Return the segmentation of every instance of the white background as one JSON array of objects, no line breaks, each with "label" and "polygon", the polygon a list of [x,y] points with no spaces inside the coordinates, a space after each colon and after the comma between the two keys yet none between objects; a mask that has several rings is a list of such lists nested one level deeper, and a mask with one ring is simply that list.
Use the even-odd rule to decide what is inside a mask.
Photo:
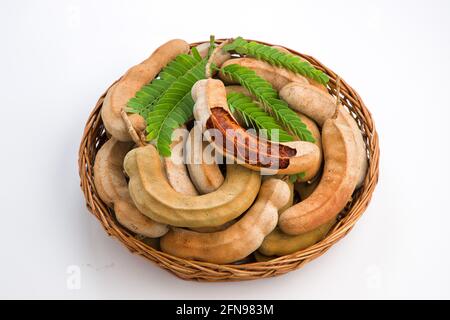
[{"label": "white background", "polygon": [[[449,114],[450,1],[181,1],[165,1],[2,1],[0,5],[0,35],[1,167],[0,298],[139,298],[167,299],[234,298],[238,299],[319,298],[450,298]],[[302,269],[277,278],[239,283],[199,283],[182,281],[140,257],[131,254],[116,240],[107,236],[97,220],[85,209],[77,171],[77,150],[85,122],[99,95],[129,67],[145,58],[158,46],[169,39],[177,37],[190,41],[207,40],[211,33],[219,37],[243,36],[286,46],[314,56],[338,73],[358,91],[373,114],[380,137],[381,154],[380,179],[371,204],[352,232],[324,255]],[[72,265],[80,266],[82,288],[73,291],[67,288],[67,268]]]}]

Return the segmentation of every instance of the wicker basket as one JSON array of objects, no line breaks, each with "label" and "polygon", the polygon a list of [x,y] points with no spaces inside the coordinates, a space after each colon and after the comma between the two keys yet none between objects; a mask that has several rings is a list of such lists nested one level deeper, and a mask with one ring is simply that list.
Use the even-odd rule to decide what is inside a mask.
[{"label": "wicker basket", "polygon": [[[183,259],[156,250],[140,241],[138,237],[120,225],[115,218],[114,212],[105,205],[96,192],[93,179],[93,166],[95,157],[98,150],[107,139],[100,112],[106,91],[99,99],[87,121],[79,149],[79,173],[81,181],[81,187],[84,194],[88,210],[98,218],[108,234],[117,238],[132,252],[142,256],[168,270],[183,279],[206,281],[231,281],[257,279],[280,275],[299,268],[308,262],[322,255],[334,244],[348,233],[365,210],[369,203],[378,179],[379,163],[379,141],[371,115],[356,91],[341,79],[340,84],[341,103],[348,108],[362,130],[367,146],[369,158],[369,169],[363,186],[353,194],[352,200],[341,215],[340,220],[322,241],[308,248],[289,255],[283,256],[267,262],[254,262],[242,264],[220,265]],[[307,60],[317,68],[323,71],[330,77],[329,88],[329,93],[336,97],[336,85],[337,75],[314,58],[289,49],[293,53],[299,55]],[[192,47],[199,43],[192,43]]]}]

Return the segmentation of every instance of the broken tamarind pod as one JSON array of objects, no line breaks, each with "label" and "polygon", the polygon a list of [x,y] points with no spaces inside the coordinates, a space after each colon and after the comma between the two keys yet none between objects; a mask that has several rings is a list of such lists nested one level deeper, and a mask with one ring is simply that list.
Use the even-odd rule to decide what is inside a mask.
[{"label": "broken tamarind pod", "polygon": [[133,144],[129,142],[121,142],[112,137],[101,147],[96,156],[94,166],[94,183],[97,191],[100,197],[108,206],[113,208],[117,219],[121,225],[134,232],[149,237],[160,237],[168,231],[167,225],[157,223],[145,216],[135,207],[130,197],[126,180],[123,170],[123,160],[127,152],[132,148]]},{"label": "broken tamarind pod", "polygon": [[[322,92],[316,88],[311,86],[294,83],[290,83],[281,89],[280,93],[280,97],[288,103],[290,107],[297,111],[302,112],[322,126],[325,121],[326,120],[334,116],[336,112],[336,101],[331,95]],[[338,121],[343,122],[352,129],[356,143],[358,156],[358,180],[357,187],[361,186],[364,181],[367,172],[368,162],[366,147],[362,134],[354,118],[343,108],[338,109]]]},{"label": "broken tamarind pod", "polygon": [[185,135],[185,125],[178,130],[174,131],[174,136],[170,147],[171,149],[171,155],[168,157],[162,157],[166,175],[170,185],[171,185],[174,190],[180,193],[193,196],[198,195],[197,189],[192,182],[188,172],[188,170],[184,162],[183,148],[184,144],[187,139]]},{"label": "broken tamarind pod", "polygon": [[272,174],[289,174],[305,172],[315,175],[314,170],[320,166],[320,150],[315,144],[303,141],[297,141],[282,143],[273,142],[244,131],[237,121],[230,112],[227,103],[225,86],[220,80],[210,79],[205,79],[197,82],[192,89],[192,95],[195,102],[194,109],[194,116],[201,126],[205,137],[214,147],[218,152],[244,166],[253,170],[259,171],[263,170]]},{"label": "broken tamarind pod", "polygon": [[311,231],[326,223],[336,217],[344,208],[356,187],[358,169],[357,168],[357,155],[355,139],[352,131],[349,127],[335,119],[327,119],[322,129],[322,140],[325,164],[319,184],[312,194],[305,200],[298,203],[285,211],[280,215],[279,226],[283,232],[291,235],[295,235]]},{"label": "broken tamarind pod", "polygon": [[[189,44],[182,40],[176,39],[164,44],[154,51],[151,56],[141,63],[130,68],[120,80],[113,86],[109,89],[104,100],[101,112],[101,116],[106,129],[112,136],[121,141],[132,141],[131,137],[121,115],[122,110],[124,110],[130,98],[134,97],[136,93],[141,87],[154,79],[163,67],[164,67],[178,55],[189,52]],[[139,133],[145,130],[146,125],[144,120],[139,114],[133,114],[128,117],[134,129]]]},{"label": "broken tamarind pod", "polygon": [[[316,167],[311,169],[303,175],[298,176],[297,182],[307,181],[313,178],[316,174],[321,164],[322,160],[322,155],[321,138],[320,131],[316,123],[311,119],[305,115],[299,112],[296,112],[298,116],[312,135],[314,139],[314,143],[318,146],[320,154],[320,160],[316,163]],[[231,93],[241,93],[247,96],[252,97],[252,96],[244,87],[235,85],[226,86],[227,96]],[[241,126],[245,126],[246,124],[245,120],[243,120],[239,112],[232,112],[234,118],[238,121]],[[260,109],[264,110],[264,107],[260,105]],[[254,103],[259,105],[258,101]]]},{"label": "broken tamarind pod", "polygon": [[242,259],[246,257],[256,250],[261,244],[265,236],[271,232],[276,226],[278,218],[278,210],[288,201],[289,195],[289,189],[286,183],[278,179],[270,179],[263,182],[256,201],[240,220],[225,230],[219,232],[209,233],[200,233],[184,229],[176,228],[171,229],[161,240],[161,249],[165,252],[183,258],[203,261],[221,264],[231,263]]},{"label": "broken tamarind pod", "polygon": [[185,144],[185,149],[187,158],[185,162],[188,169],[190,177],[197,190],[202,194],[206,194],[215,191],[222,185],[224,178],[220,169],[213,156],[207,152],[207,143],[201,140],[202,136],[201,128],[194,126],[191,130]]},{"label": "broken tamarind pod", "polygon": [[124,168],[129,177],[129,192],[137,208],[144,214],[156,221],[180,227],[202,227],[219,226],[239,216],[250,207],[257,194],[260,184],[260,175],[239,165],[228,165],[225,180],[216,191],[203,195],[194,196],[178,193],[171,187],[164,173],[159,153],[153,145],[132,149],[126,156],[124,162]]},{"label": "broken tamarind pod", "polygon": [[[210,115],[204,126],[207,130],[216,129],[221,135],[221,142],[215,141],[215,137],[212,138],[214,145],[218,146],[218,151],[235,158],[244,165],[254,170],[259,170],[262,168],[268,168],[275,169],[276,173],[300,172],[307,168],[301,166],[307,166],[309,170],[313,164],[319,163],[319,160],[314,161],[314,156],[317,156],[318,150],[314,150],[312,143],[298,141],[281,144],[271,142],[265,139],[244,131],[230,113],[226,101],[225,92],[223,84],[218,80],[207,80],[207,84],[205,90],[207,105],[199,101],[194,108],[194,114],[197,120],[206,119],[205,115]],[[304,161],[308,157],[312,158],[309,162]],[[205,135],[210,133],[206,130]],[[198,114],[203,112],[203,116]],[[293,146],[297,146],[296,150]]]},{"label": "broken tamarind pod", "polygon": [[[315,141],[314,143],[320,148],[321,148],[321,140],[320,131],[317,125],[314,120],[313,120],[304,114],[300,112],[296,111],[297,114],[302,121],[306,126],[307,128],[311,133]],[[230,93],[240,93],[252,98],[253,98],[252,94],[245,88],[243,86],[237,85],[229,85],[225,87],[227,96]],[[263,105],[261,108],[264,109]]]},{"label": "broken tamarind pod", "polygon": [[[272,85],[274,89],[278,91],[287,84],[292,82],[296,82],[304,84],[308,84],[308,81],[302,76],[291,71],[287,70],[283,68],[274,66],[266,62],[262,61],[252,58],[236,58],[226,61],[221,67],[225,67],[232,64],[237,64],[244,67],[248,68],[254,71],[260,77],[267,81]],[[228,77],[221,72],[219,75],[224,82],[228,84],[232,84],[236,83],[234,80]]]},{"label": "broken tamarind pod", "polygon": [[331,222],[326,223],[311,231],[298,235],[290,235],[283,233],[278,227],[268,235],[265,238],[258,250],[261,253],[266,256],[281,256],[290,254],[307,248],[315,244],[324,238],[336,221],[334,218]]}]

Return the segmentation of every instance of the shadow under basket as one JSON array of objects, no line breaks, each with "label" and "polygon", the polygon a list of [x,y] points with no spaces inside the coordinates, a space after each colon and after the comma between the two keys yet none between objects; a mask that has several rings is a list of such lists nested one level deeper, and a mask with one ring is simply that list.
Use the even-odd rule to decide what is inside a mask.
[{"label": "shadow under basket", "polygon": [[[210,263],[188,260],[176,257],[157,250],[144,243],[141,239],[118,223],[112,210],[100,199],[94,186],[93,171],[94,161],[97,151],[108,138],[103,125],[100,113],[104,98],[107,91],[100,97],[89,117],[85,127],[79,150],[79,158],[78,162],[81,188],[84,194],[88,210],[99,220],[108,234],[115,237],[120,241],[132,252],[142,256],[183,279],[203,281],[228,281],[247,280],[265,278],[280,275],[302,267],[308,262],[322,255],[334,244],[342,238],[349,232],[368,206],[378,180],[379,164],[379,139],[371,115],[356,91],[347,84],[344,80],[340,79],[340,97],[342,105],[346,107],[357,122],[364,136],[369,160],[369,166],[364,184],[353,195],[351,201],[340,215],[340,219],[323,240],[306,249],[265,262],[255,262],[240,264],[219,265]],[[290,49],[286,48],[294,54],[298,55],[309,61],[312,65],[326,73],[330,79],[328,86],[329,93],[336,98],[336,87],[337,75],[313,57],[302,54]],[[192,43],[191,47],[196,45],[200,43]]]}]

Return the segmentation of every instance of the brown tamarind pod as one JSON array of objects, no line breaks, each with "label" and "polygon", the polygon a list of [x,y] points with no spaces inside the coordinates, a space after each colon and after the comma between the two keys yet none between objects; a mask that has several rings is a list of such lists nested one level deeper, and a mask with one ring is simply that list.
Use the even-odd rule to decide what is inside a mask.
[{"label": "brown tamarind pod", "polygon": [[279,226],[283,232],[293,235],[305,233],[313,230],[335,218],[344,208],[355,189],[358,177],[357,158],[356,142],[351,128],[342,123],[336,119],[327,119],[322,129],[322,139],[325,163],[322,176],[319,184],[311,195],[306,199],[289,208],[280,215]]},{"label": "brown tamarind pod", "polygon": [[[101,116],[106,129],[113,137],[120,141],[131,141],[132,139],[127,126],[122,116],[122,112],[124,111],[129,100],[146,84],[152,81],[165,66],[180,54],[189,52],[189,44],[183,40],[176,39],[169,41],[158,48],[153,52],[151,56],[139,64],[132,67],[122,76],[122,78],[109,89],[104,100],[101,112]],[[130,114],[129,119],[134,130],[139,133],[144,131],[146,126],[145,120],[139,114]]]},{"label": "brown tamarind pod", "polygon": [[320,149],[313,143],[302,141],[296,141],[283,143],[273,142],[245,131],[234,118],[230,112],[227,103],[225,87],[221,80],[209,79],[197,81],[192,90],[192,95],[195,101],[194,116],[201,126],[205,137],[215,148],[218,152],[253,170],[259,171],[263,170],[272,174],[291,174],[303,172],[314,177],[320,167]]}]

